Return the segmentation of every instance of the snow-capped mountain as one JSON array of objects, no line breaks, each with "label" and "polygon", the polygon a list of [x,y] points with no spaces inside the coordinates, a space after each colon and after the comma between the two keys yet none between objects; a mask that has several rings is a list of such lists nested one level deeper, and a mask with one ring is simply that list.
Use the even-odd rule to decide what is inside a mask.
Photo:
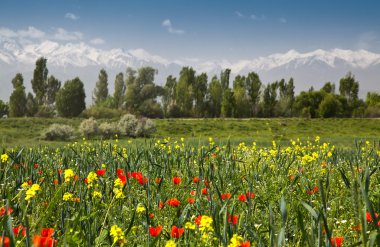
[{"label": "snow-capped mountain", "polygon": [[233,75],[240,74],[245,74],[251,71],[257,72],[264,83],[285,78],[294,77],[297,91],[305,90],[311,87],[318,88],[328,81],[337,83],[347,72],[351,71],[359,81],[362,96],[368,91],[380,91],[380,84],[378,80],[380,76],[380,54],[374,53],[364,50],[357,51],[337,49],[329,50],[316,50],[311,52],[303,53],[292,50],[285,53],[280,53],[248,60],[241,60],[233,62],[224,60],[179,59],[171,61],[160,56],[152,54],[142,49],[129,50],[117,49],[106,50],[93,47],[83,42],[73,43],[60,43],[48,40],[38,43],[18,41],[0,37],[0,82],[1,86],[0,99],[7,101],[12,90],[10,81],[18,71],[24,75],[24,84],[30,92],[30,83],[36,60],[42,56],[48,59],[48,66],[49,72],[63,81],[79,76],[85,84],[88,104],[90,101],[92,92],[100,69],[105,67],[109,76],[110,91],[112,92],[114,75],[119,72],[124,72],[127,67],[138,68],[144,66],[151,66],[158,69],[157,84],[163,84],[169,74],[177,76],[182,66],[192,66],[198,73],[207,72],[210,77],[215,74],[219,74],[222,69],[230,68]]}]

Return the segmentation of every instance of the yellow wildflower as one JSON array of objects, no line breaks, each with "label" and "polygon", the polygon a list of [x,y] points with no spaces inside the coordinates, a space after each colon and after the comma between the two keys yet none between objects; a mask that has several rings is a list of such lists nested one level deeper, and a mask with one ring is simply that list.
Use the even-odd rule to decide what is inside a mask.
[{"label": "yellow wildflower", "polygon": [[118,241],[123,241],[125,239],[123,230],[119,227],[117,225],[113,225],[110,230],[110,234],[112,238],[113,236],[113,243],[116,243]]},{"label": "yellow wildflower", "polygon": [[184,226],[186,228],[184,229],[189,229],[194,230],[196,228],[195,224],[194,224],[191,222],[186,222]]},{"label": "yellow wildflower", "polygon": [[63,196],[63,200],[66,201],[72,201],[73,199],[73,194],[72,194],[68,192],[66,192]]},{"label": "yellow wildflower", "polygon": [[176,247],[176,244],[174,240],[170,240],[166,242],[165,247]]},{"label": "yellow wildflower", "polygon": [[9,157],[7,154],[2,154],[1,157],[1,162],[3,163],[7,162],[7,161]]},{"label": "yellow wildflower", "polygon": [[119,188],[115,188],[114,187],[113,192],[115,195],[116,199],[121,199],[125,197],[122,191],[122,190],[119,189]]},{"label": "yellow wildflower", "polygon": [[87,177],[88,187],[92,187],[93,183],[98,180],[98,177],[96,173],[94,172],[90,172]]},{"label": "yellow wildflower", "polygon": [[75,174],[73,170],[71,169],[66,169],[64,172],[65,182],[70,182],[70,180],[74,178]]},{"label": "yellow wildflower", "polygon": [[234,234],[230,241],[232,242],[227,246],[230,247],[239,247],[243,241],[244,239],[240,236],[238,234]]},{"label": "yellow wildflower", "polygon": [[145,208],[143,204],[139,203],[136,210],[138,214],[139,213],[146,211],[145,210]]},{"label": "yellow wildflower", "polygon": [[93,196],[92,194],[93,198],[101,198],[102,196],[102,194],[98,191],[93,191]]},{"label": "yellow wildflower", "polygon": [[212,226],[212,222],[213,222],[212,218],[206,215],[202,215],[200,223],[200,231],[209,230],[213,230]]},{"label": "yellow wildflower", "polygon": [[122,189],[124,185],[121,179],[117,178],[114,182],[114,188],[118,188]]},{"label": "yellow wildflower", "polygon": [[27,201],[35,197],[38,190],[39,191],[41,189],[39,185],[38,184],[34,184],[26,191],[26,195],[25,200],[27,200]]}]

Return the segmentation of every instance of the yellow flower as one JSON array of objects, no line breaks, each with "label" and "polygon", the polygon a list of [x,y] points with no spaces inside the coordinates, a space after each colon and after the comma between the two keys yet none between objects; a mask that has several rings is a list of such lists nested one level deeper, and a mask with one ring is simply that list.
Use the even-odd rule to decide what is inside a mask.
[{"label": "yellow flower", "polygon": [[206,215],[202,215],[200,223],[200,231],[209,230],[213,230],[212,226],[212,222],[213,222],[212,218]]},{"label": "yellow flower", "polygon": [[35,197],[38,190],[39,191],[41,189],[39,185],[38,184],[34,184],[26,191],[26,195],[25,200],[27,200],[27,201]]},{"label": "yellow flower", "polygon": [[232,242],[227,246],[230,247],[239,247],[243,241],[244,239],[240,236],[236,234],[234,234],[230,241]]},{"label": "yellow flower", "polygon": [[98,191],[94,191],[92,196],[94,197],[92,198],[101,198],[102,196],[102,194]]},{"label": "yellow flower", "polygon": [[123,241],[125,237],[124,238],[124,233],[122,229],[116,225],[113,225],[110,230],[110,236],[113,237],[113,243],[117,243],[116,242],[121,240],[122,241]]},{"label": "yellow flower", "polygon": [[69,182],[70,180],[74,178],[75,174],[73,170],[71,169],[66,169],[64,172],[65,182]]},{"label": "yellow flower", "polygon": [[176,247],[176,244],[174,240],[170,240],[166,242],[165,247]]},{"label": "yellow flower", "polygon": [[145,210],[145,208],[143,204],[139,203],[136,210],[138,213],[144,212]]},{"label": "yellow flower", "polygon": [[194,230],[196,228],[195,224],[194,224],[191,222],[186,222],[184,227],[186,228],[184,229],[189,229]]},{"label": "yellow flower", "polygon": [[125,197],[122,191],[122,190],[119,189],[119,188],[115,188],[114,187],[113,192],[115,195],[116,199],[121,199]]},{"label": "yellow flower", "polygon": [[98,177],[96,173],[94,172],[90,172],[87,177],[88,187],[92,187],[93,183],[98,180]]},{"label": "yellow flower", "polygon": [[63,200],[66,201],[72,201],[73,199],[73,194],[72,194],[68,192],[66,192],[63,196]]},{"label": "yellow flower", "polygon": [[2,154],[1,157],[1,162],[3,163],[7,162],[7,161],[9,157],[7,154]]},{"label": "yellow flower", "polygon": [[118,188],[122,189],[124,185],[121,179],[117,178],[114,182],[114,188]]},{"label": "yellow flower", "polygon": [[27,190],[29,187],[28,183],[26,182],[25,182],[20,186],[25,190]]}]

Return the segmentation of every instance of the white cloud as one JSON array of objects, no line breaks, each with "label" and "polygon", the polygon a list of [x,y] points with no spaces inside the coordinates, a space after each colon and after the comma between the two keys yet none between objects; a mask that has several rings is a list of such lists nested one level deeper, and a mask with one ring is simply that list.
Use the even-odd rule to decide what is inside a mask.
[{"label": "white cloud", "polygon": [[99,38],[95,38],[91,40],[90,39],[90,43],[94,45],[101,45],[105,43],[105,41],[103,39]]},{"label": "white cloud", "polygon": [[169,33],[178,34],[184,34],[185,32],[184,30],[178,29],[174,29],[170,20],[171,19],[166,19],[162,22],[162,26],[166,28]]},{"label": "white cloud", "polygon": [[71,41],[80,40],[83,38],[83,34],[80,32],[72,32],[66,31],[66,30],[62,28],[58,28],[56,31],[56,32],[54,35],[54,39],[62,41]]},{"label": "white cloud", "polygon": [[282,17],[283,18],[281,18],[278,20],[282,23],[287,23],[287,19],[286,19]]},{"label": "white cloud", "polygon": [[78,20],[79,18],[80,17],[72,13],[66,13],[65,16],[66,19],[74,20]]},{"label": "white cloud", "polygon": [[235,11],[235,14],[240,18],[244,18],[245,16],[245,15],[238,11]]},{"label": "white cloud", "polygon": [[14,31],[10,29],[6,28],[0,28],[0,35],[4,37],[11,38],[26,38],[39,39],[45,37],[45,33],[44,32],[33,27],[29,26],[26,30],[20,30]]}]

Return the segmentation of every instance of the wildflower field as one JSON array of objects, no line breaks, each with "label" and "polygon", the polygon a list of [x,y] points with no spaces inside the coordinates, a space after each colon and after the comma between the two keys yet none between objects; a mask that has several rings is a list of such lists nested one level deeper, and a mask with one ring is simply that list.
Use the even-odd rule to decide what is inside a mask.
[{"label": "wildflower field", "polygon": [[91,142],[85,140],[71,143],[59,148],[44,146],[29,148],[8,148],[1,150],[0,181],[0,246],[256,246],[380,246],[380,173],[379,168],[380,154],[378,142],[356,142],[350,150],[340,150],[316,137],[311,140],[294,140],[285,145],[274,142],[270,147],[260,147],[254,143],[242,143],[235,145],[215,143],[211,137],[206,145],[189,144],[183,138],[146,141],[144,145],[131,141],[121,144],[118,140]]}]

